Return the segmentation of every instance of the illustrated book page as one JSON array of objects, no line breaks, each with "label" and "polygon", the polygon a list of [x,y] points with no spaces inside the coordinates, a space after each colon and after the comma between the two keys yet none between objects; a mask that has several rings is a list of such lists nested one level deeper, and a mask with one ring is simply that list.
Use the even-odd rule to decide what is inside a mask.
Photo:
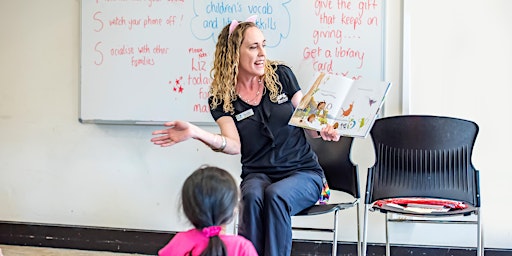
[{"label": "illustrated book page", "polygon": [[291,125],[320,131],[326,124],[332,125],[342,136],[359,137],[366,137],[379,113],[391,84],[383,81],[375,81],[363,79],[353,80],[340,75],[321,73],[316,73],[311,82],[311,86],[308,91],[301,100],[298,106],[295,110],[289,123]]}]

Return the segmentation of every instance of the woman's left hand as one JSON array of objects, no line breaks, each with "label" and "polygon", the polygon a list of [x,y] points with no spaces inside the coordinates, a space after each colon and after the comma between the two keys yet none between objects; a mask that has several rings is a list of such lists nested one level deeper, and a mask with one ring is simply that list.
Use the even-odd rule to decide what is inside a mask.
[{"label": "woman's left hand", "polygon": [[339,141],[340,137],[336,129],[334,129],[332,125],[328,125],[324,127],[323,127],[321,131],[320,130],[320,135],[324,141]]}]

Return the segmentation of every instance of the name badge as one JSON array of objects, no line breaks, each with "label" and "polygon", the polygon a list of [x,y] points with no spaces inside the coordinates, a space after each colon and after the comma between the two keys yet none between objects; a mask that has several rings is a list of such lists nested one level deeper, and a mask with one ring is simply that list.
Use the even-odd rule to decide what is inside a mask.
[{"label": "name badge", "polygon": [[249,109],[239,114],[238,114],[235,116],[237,121],[240,121],[254,115],[253,109],[251,109],[253,108]]},{"label": "name badge", "polygon": [[288,101],[288,99],[287,95],[283,93],[283,94],[278,95],[277,99],[277,103],[280,104],[284,103]]}]

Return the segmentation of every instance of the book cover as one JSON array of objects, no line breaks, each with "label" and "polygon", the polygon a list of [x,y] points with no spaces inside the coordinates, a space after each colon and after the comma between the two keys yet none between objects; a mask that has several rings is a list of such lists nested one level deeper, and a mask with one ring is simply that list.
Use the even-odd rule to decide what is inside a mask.
[{"label": "book cover", "polygon": [[315,74],[311,82],[311,86],[308,91],[301,100],[290,119],[289,124],[307,129],[320,130],[327,124],[332,125],[342,136],[359,137],[366,137],[379,113],[391,85],[389,82],[368,80],[363,78],[358,80],[353,80],[340,75],[321,73],[320,72]]}]

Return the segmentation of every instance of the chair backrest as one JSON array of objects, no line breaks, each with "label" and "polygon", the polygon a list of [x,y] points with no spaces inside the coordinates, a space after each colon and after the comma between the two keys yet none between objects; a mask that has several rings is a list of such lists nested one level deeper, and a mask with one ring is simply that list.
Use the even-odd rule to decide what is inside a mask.
[{"label": "chair backrest", "polygon": [[477,124],[471,121],[449,117],[418,115],[406,115],[377,119],[370,133],[375,151],[375,163],[368,171],[368,177],[365,203],[368,204],[380,199],[403,197],[417,197],[440,198],[462,201],[480,207],[480,200],[478,182],[478,172],[474,167],[471,160],[474,145],[479,128]]},{"label": "chair backrest", "polygon": [[357,168],[350,159],[350,155],[353,138],[351,137],[341,137],[339,141],[336,142],[332,141],[325,141],[320,138],[311,138],[307,136],[310,144],[318,157],[318,160],[323,169],[330,189],[335,190],[342,191],[351,195],[355,198],[360,198],[359,179]]}]

